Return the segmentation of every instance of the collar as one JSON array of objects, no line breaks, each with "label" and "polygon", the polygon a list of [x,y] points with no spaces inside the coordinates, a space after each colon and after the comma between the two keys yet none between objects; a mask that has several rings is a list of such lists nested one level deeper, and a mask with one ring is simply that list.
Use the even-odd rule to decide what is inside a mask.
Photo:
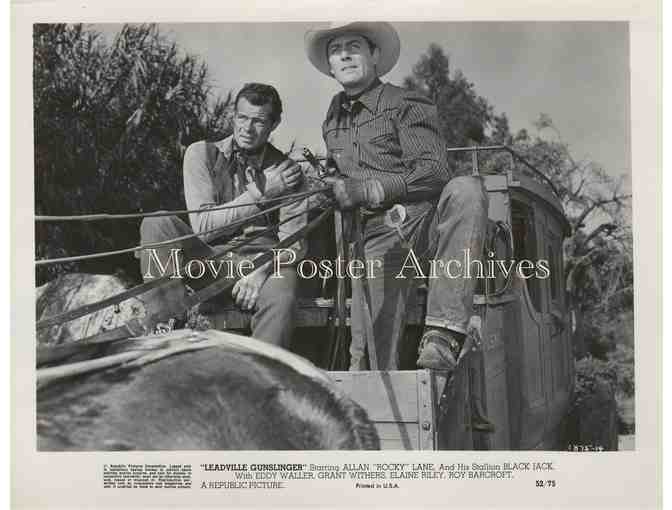
[{"label": "collar", "polygon": [[385,85],[377,77],[363,92],[352,98],[347,96],[344,91],[341,94],[341,108],[348,111],[351,109],[351,105],[358,102],[368,109],[371,113],[375,113],[378,103],[379,98]]},{"label": "collar", "polygon": [[259,160],[260,164],[263,162],[265,153],[268,146],[268,142],[259,150],[253,153],[243,151],[236,143],[233,135],[231,135],[226,138],[214,143],[218,150],[224,155],[227,160],[230,160],[232,156],[239,152],[241,152],[248,156]]}]

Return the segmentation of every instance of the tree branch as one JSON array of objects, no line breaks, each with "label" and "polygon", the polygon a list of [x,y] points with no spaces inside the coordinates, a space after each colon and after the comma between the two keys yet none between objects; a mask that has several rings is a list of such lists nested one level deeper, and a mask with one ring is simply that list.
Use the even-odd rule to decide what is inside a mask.
[{"label": "tree branch", "polygon": [[579,228],[583,224],[586,219],[594,210],[610,203],[619,203],[623,200],[631,198],[631,195],[624,195],[616,196],[609,199],[605,199],[594,201],[579,217],[574,223],[576,228]]}]

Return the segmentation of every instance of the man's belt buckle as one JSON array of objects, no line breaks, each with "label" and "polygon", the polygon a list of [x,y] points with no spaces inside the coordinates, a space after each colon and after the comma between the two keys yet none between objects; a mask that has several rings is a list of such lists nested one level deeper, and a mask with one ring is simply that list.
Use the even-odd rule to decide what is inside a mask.
[{"label": "man's belt buckle", "polygon": [[395,204],[385,212],[385,217],[384,221],[387,226],[391,228],[397,228],[401,226],[404,222],[406,218],[407,214],[406,208],[401,204]]},{"label": "man's belt buckle", "polygon": [[385,212],[384,221],[385,225],[395,230],[400,240],[403,247],[408,247],[408,242],[402,232],[401,228],[406,218],[406,208],[400,204],[395,204]]}]

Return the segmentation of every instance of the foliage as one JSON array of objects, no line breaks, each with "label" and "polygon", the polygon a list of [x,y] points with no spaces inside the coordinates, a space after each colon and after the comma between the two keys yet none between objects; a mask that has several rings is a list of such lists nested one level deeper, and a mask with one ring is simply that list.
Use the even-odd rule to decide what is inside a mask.
[{"label": "foliage", "polygon": [[[35,206],[37,215],[68,215],[99,212],[116,213],[165,209],[180,209],[184,207],[181,172],[182,155],[187,145],[198,139],[222,136],[229,130],[230,95],[223,99],[213,97],[206,65],[193,56],[183,54],[176,44],[165,39],[154,25],[125,25],[109,45],[98,32],[80,25],[39,24],[34,26]],[[36,231],[36,258],[40,259],[112,250],[137,245],[139,221],[132,220],[122,225],[117,222],[38,224]],[[137,262],[131,255],[43,268],[37,274],[38,285],[64,272],[112,272],[122,269],[131,274],[137,271]]]},{"label": "foliage", "polygon": [[[537,134],[533,137],[527,132],[519,132],[513,139],[513,147],[552,181],[557,191],[570,227],[564,246],[565,273],[564,279],[574,324],[574,343],[578,358],[589,353],[605,359],[606,354],[618,342],[631,342],[633,331],[631,322],[623,321],[633,309],[633,272],[630,194],[624,191],[628,184],[624,178],[614,179],[601,166],[591,161],[576,161],[549,116],[542,114],[536,124]],[[627,330],[626,334],[613,328],[615,322]]]},{"label": "foliage", "polygon": [[634,353],[632,348],[618,345],[609,355],[609,361],[600,360],[591,356],[587,356],[575,362],[575,393],[572,405],[574,411],[594,407],[596,402],[603,401],[606,395],[617,403],[618,425],[620,433],[627,434],[634,432],[634,424],[627,408],[623,403],[634,397],[635,388],[634,373]]},{"label": "foliage", "polygon": [[627,398],[633,398],[635,395],[634,348],[619,344],[608,354],[608,363],[616,372],[616,387],[617,395]]},{"label": "foliage", "polygon": [[450,147],[457,147],[478,144],[484,141],[486,136],[486,130],[495,119],[492,106],[482,97],[476,94],[473,83],[469,82],[460,70],[456,70],[451,76],[449,59],[438,45],[432,44],[413,69],[413,74],[404,80],[404,87],[421,93],[431,98],[437,106],[442,134]]},{"label": "foliage", "polygon": [[599,384],[608,384],[614,394],[616,388],[618,375],[614,365],[602,360],[589,356],[575,362],[575,368],[576,380],[574,405],[578,407],[591,398],[595,393]]},{"label": "foliage", "polygon": [[[443,134],[450,147],[477,145],[506,145],[511,147],[550,179],[558,194],[571,228],[564,246],[565,273],[564,277],[573,324],[574,341],[577,358],[589,354],[606,359],[607,352],[619,343],[632,343],[632,322],[626,319],[632,316],[633,300],[633,274],[630,194],[625,191],[629,183],[624,179],[615,179],[594,161],[577,161],[549,116],[542,113],[535,125],[536,134],[523,129],[512,134],[506,114],[497,115],[487,100],[478,95],[473,84],[458,70],[451,73],[449,59],[440,47],[432,44],[414,67],[412,75],[405,79],[405,86],[424,93],[436,102]],[[481,153],[478,158],[481,172],[499,172],[511,164],[506,153]],[[471,169],[471,159],[466,153],[463,158],[454,158],[458,174]],[[524,164],[517,164],[517,171],[530,171]],[[538,175],[530,173],[531,178],[539,179]]]}]

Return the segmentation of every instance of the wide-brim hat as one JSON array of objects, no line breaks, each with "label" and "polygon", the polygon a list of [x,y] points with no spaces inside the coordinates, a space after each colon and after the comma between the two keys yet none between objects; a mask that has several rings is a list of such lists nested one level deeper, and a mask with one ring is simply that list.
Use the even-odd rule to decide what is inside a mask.
[{"label": "wide-brim hat", "polygon": [[400,54],[400,39],[395,29],[391,24],[384,22],[354,22],[350,23],[332,23],[329,29],[311,30],[306,33],[304,39],[306,54],[313,65],[321,72],[331,77],[327,54],[327,45],[334,38],[347,33],[357,34],[367,38],[379,48],[380,56],[376,68],[379,77],[387,73],[395,66]]}]

